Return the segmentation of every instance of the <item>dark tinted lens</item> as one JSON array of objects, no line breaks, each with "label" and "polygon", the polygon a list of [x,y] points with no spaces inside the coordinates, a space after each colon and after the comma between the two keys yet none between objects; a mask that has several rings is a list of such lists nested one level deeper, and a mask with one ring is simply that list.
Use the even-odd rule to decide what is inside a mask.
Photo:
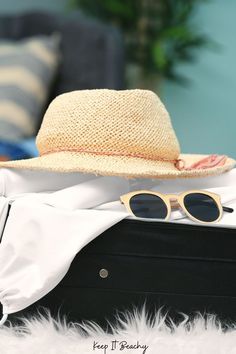
[{"label": "dark tinted lens", "polygon": [[167,207],[164,202],[160,197],[154,195],[148,194],[140,194],[133,196],[130,200],[130,207],[135,216],[145,218],[156,218],[165,219],[165,216],[166,218],[168,212]]},{"label": "dark tinted lens", "polygon": [[216,203],[210,196],[200,193],[193,193],[186,195],[184,198],[184,203],[185,207],[190,214],[197,219],[203,221],[207,222],[211,222],[217,220],[220,214],[220,212]]}]

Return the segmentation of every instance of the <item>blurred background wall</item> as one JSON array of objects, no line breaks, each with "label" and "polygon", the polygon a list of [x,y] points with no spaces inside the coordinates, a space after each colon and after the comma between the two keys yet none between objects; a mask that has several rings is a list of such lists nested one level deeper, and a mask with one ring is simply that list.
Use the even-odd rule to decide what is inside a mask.
[{"label": "blurred background wall", "polygon": [[[227,0],[227,3],[221,0],[212,0],[207,3],[200,5],[195,20],[202,31],[207,34],[219,44],[219,48],[214,50],[200,49],[197,54],[197,61],[193,64],[178,64],[178,72],[182,73],[191,80],[188,86],[185,87],[175,83],[163,80],[160,90],[162,98],[167,106],[172,118],[174,126],[182,146],[183,152],[197,152],[208,153],[215,152],[228,154],[236,157],[236,140],[235,136],[236,128],[236,70],[235,66],[236,48],[236,42],[235,38],[236,30],[236,23],[235,19],[236,7],[236,0]],[[67,0],[42,0],[38,1],[32,0],[0,0],[0,14],[22,12],[35,9],[63,12],[66,11],[67,4]]]},{"label": "blurred background wall", "polygon": [[39,1],[33,0],[0,0],[0,14],[15,14],[21,12],[35,10],[39,10],[56,11],[61,12],[65,11],[67,1],[65,0],[37,0]]},{"label": "blurred background wall", "polygon": [[236,58],[236,23],[235,19],[236,9],[236,0],[230,0],[225,1],[218,0],[212,0],[201,6],[197,15],[198,25],[200,28],[220,45],[219,49],[211,51],[203,48],[197,56],[198,60],[194,65],[190,64],[179,65],[179,71],[186,74],[192,81],[189,86],[185,88],[169,82],[164,84],[163,93],[164,100],[171,114],[178,136],[182,143],[182,147],[184,151],[197,152],[213,152],[226,153],[236,157],[236,64],[235,66]]}]

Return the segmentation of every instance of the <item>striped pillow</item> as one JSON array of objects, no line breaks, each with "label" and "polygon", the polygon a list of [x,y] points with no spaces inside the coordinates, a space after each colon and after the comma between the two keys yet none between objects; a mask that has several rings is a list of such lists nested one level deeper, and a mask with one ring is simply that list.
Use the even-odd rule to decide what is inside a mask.
[{"label": "striped pillow", "polygon": [[15,42],[3,41],[0,42],[0,139],[16,140],[34,135],[42,119],[42,112],[48,99],[50,87],[55,77],[58,65],[59,57],[59,40],[58,36],[53,35],[51,36],[39,36]]}]

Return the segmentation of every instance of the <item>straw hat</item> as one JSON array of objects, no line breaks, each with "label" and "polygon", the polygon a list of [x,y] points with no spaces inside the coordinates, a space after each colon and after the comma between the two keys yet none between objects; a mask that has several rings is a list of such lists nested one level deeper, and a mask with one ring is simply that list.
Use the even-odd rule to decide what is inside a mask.
[{"label": "straw hat", "polygon": [[161,178],[197,177],[220,174],[231,169],[236,162],[229,157],[213,155],[207,157],[203,155],[180,155],[180,148],[167,111],[157,95],[147,90],[127,90],[119,91],[102,89],[100,90],[83,90],[62,94],[52,101],[47,110],[36,141],[40,156],[36,158],[15,161],[1,162],[0,167],[67,172],[81,172],[105,175],[113,175],[134,178],[138,177]]}]

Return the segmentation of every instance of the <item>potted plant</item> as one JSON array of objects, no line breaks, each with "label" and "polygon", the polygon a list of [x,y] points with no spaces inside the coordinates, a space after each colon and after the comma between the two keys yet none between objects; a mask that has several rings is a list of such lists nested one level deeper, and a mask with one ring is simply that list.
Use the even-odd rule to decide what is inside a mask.
[{"label": "potted plant", "polygon": [[205,0],[100,0],[71,0],[71,5],[78,7],[88,14],[108,23],[112,23],[120,28],[124,36],[127,60],[127,66],[128,86],[145,87],[153,88],[157,81],[163,78],[168,78],[183,83],[187,78],[178,75],[176,71],[176,63],[183,61],[194,61],[196,54],[196,50],[206,44],[208,40],[205,36],[198,32],[191,22],[192,17],[197,4]]}]

